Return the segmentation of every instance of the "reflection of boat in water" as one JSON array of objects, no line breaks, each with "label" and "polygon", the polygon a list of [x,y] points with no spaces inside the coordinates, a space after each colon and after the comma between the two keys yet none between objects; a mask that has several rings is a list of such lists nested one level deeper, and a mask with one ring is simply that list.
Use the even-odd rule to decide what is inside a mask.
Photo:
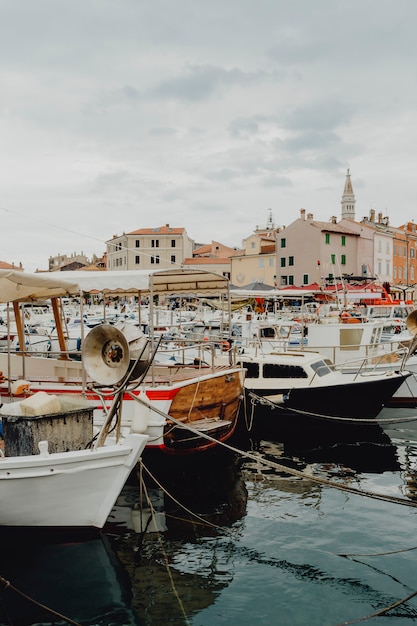
[{"label": "reflection of boat in water", "polygon": [[280,461],[296,460],[305,464],[320,463],[349,468],[356,472],[362,472],[381,473],[389,471],[397,471],[401,469],[397,447],[390,435],[376,420],[372,423],[358,425],[350,428],[348,433],[341,434],[331,430],[327,431],[310,429],[299,430],[295,428],[285,427],[270,420],[268,407],[258,407],[257,419],[252,424],[246,439],[241,445],[257,450],[273,445],[278,446]]},{"label": "reflection of boat in water", "polygon": [[[157,525],[163,533],[162,541],[154,532],[155,525],[146,526],[151,513],[148,500],[144,506],[143,517],[139,517],[140,507],[134,505],[140,501],[139,486],[132,481],[123,490],[104,529],[118,558],[123,564],[130,577],[133,591],[133,605],[143,623],[162,624],[168,623],[182,624],[188,622],[185,618],[213,605],[221,591],[230,585],[235,572],[231,564],[233,555],[225,548],[224,534],[233,533],[234,523],[238,524],[246,512],[247,492],[242,477],[239,459],[228,451],[216,449],[204,453],[204,461],[168,457],[159,451],[147,450],[143,463],[142,475],[145,483],[142,494],[146,492],[157,514]],[[169,493],[163,493],[160,484]],[[222,540],[216,541],[218,535]]]},{"label": "reflection of boat in water", "polygon": [[[105,529],[108,533],[122,534],[126,529],[138,531],[167,530],[170,535],[195,533],[197,527],[207,530],[217,526],[221,528],[229,526],[244,516],[246,508],[247,494],[241,473],[241,461],[239,456],[223,448],[216,448],[194,458],[186,457],[167,457],[163,452],[156,450],[146,450],[144,459],[140,464],[141,469],[138,474],[143,480],[143,487],[131,476],[130,482],[122,491],[109,517]],[[153,511],[154,519],[148,520]]]},{"label": "reflection of boat in water", "polygon": [[63,618],[59,619],[38,604],[30,601],[15,591],[14,588],[25,594],[30,598],[79,623],[107,625],[113,624],[136,625],[140,623],[131,604],[131,591],[124,571],[105,537],[78,543],[37,543],[26,540],[25,535],[20,535],[19,542],[2,543],[0,575],[11,583],[13,587],[5,588],[0,586],[0,625],[17,624],[21,626],[32,624],[67,623]]}]

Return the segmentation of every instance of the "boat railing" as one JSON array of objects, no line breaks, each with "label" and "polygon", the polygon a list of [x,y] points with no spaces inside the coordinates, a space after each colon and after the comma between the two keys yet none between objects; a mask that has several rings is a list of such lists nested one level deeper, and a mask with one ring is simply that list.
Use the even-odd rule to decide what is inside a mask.
[{"label": "boat railing", "polygon": [[398,349],[376,355],[355,359],[347,360],[342,363],[336,364],[334,367],[343,373],[355,373],[354,381],[358,376],[365,375],[379,374],[383,371],[391,370],[394,371],[398,371],[402,366],[402,362],[406,353],[405,348],[400,348]]}]

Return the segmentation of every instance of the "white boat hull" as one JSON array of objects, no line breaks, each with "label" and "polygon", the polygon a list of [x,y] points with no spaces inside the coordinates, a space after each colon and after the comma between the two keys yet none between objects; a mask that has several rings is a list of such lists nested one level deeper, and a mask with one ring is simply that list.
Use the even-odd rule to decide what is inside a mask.
[{"label": "white boat hull", "polygon": [[129,434],[122,444],[108,445],[92,450],[84,450],[50,454],[0,458],[0,526],[17,527],[95,528],[99,529],[103,527],[110,512],[126,481],[137,462],[147,442],[147,435]]}]

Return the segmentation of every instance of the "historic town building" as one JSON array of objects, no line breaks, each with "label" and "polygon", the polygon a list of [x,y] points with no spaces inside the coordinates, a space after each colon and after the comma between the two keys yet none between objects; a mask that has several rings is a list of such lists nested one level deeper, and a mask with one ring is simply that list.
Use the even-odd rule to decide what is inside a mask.
[{"label": "historic town building", "polygon": [[166,269],[174,267],[181,267],[186,258],[192,257],[193,253],[194,242],[187,234],[185,228],[174,228],[167,224],[163,226],[154,228],[143,228],[128,233],[124,233],[120,236],[114,235],[112,239],[106,242],[107,246],[107,260],[108,270],[130,270],[134,269],[149,270]]}]

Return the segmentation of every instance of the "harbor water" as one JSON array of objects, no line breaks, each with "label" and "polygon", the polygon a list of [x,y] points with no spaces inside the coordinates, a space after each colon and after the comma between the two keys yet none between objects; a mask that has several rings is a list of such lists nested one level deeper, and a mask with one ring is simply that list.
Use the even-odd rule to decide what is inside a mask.
[{"label": "harbor water", "polygon": [[0,565],[0,624],[19,626],[75,623],[92,626],[165,625],[219,626],[236,625],[335,626],[363,621],[377,625],[417,624],[417,534],[417,493],[416,488],[417,420],[412,419],[417,410],[382,410],[379,423],[351,441],[305,442],[301,432],[296,441],[288,441],[272,428],[254,428],[246,435],[244,427],[229,444],[245,454],[224,447],[195,462],[188,459],[164,459],[161,455],[145,452],[137,481],[134,476],[120,496],[101,537],[80,540],[65,536],[56,541],[37,540],[23,536],[2,542]]}]

